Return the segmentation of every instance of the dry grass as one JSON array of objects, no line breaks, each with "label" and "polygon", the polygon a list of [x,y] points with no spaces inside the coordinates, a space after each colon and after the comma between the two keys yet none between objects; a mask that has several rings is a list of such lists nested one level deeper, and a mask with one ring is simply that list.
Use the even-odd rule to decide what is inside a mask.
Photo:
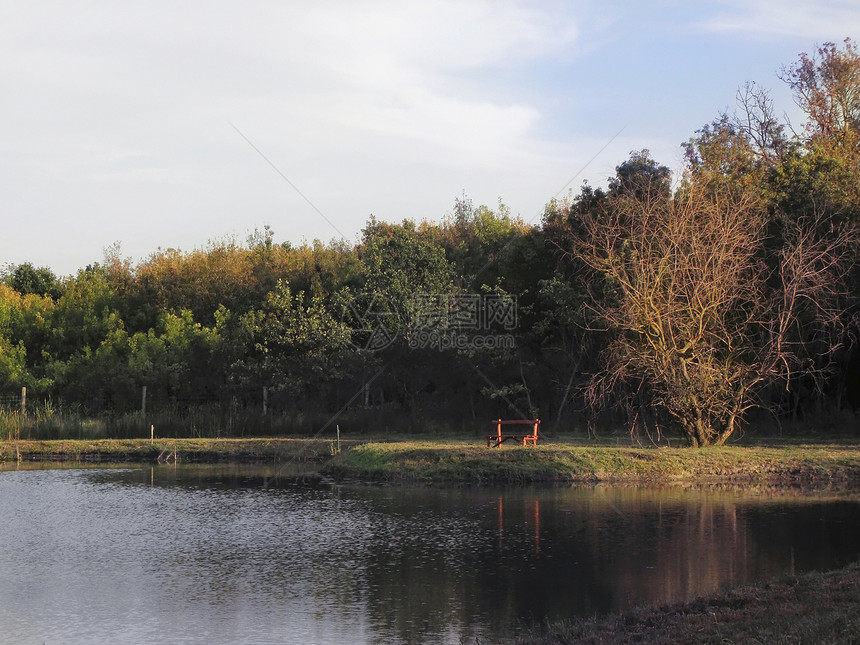
[{"label": "dry grass", "polygon": [[774,643],[845,644],[860,643],[860,563],[855,563],[845,568],[827,573],[812,573],[738,588],[719,595],[698,599],[693,602],[640,608],[614,616],[554,624],[521,637],[514,641],[517,645],[612,644],[642,643],[657,644],[730,643],[767,644]]}]

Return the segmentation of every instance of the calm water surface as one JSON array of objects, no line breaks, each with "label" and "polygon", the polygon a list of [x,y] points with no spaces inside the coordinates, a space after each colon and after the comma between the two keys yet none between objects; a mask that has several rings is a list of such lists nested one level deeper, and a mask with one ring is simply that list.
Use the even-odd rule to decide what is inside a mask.
[{"label": "calm water surface", "polygon": [[848,493],[801,494],[783,490],[693,490],[610,487],[479,489],[304,485],[275,477],[274,469],[183,465],[150,467],[0,471],[0,643],[433,643],[488,642],[531,622],[619,610],[644,601],[684,600],[730,586],[791,572],[838,567],[860,557],[860,495]]}]

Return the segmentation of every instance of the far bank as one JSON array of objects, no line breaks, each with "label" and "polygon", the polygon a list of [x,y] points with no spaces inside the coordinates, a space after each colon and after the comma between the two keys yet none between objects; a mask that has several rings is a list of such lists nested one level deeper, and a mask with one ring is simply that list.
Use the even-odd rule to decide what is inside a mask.
[{"label": "far bank", "polygon": [[603,445],[568,442],[546,443],[536,446],[507,446],[489,448],[472,440],[395,440],[373,437],[336,441],[308,438],[291,438],[74,440],[0,442],[0,462],[64,461],[103,462],[116,461],[150,463],[162,461],[302,463],[326,478],[395,483],[446,483],[464,485],[603,482],[669,484],[737,482],[814,485],[823,484],[860,484],[860,445],[855,441],[811,443],[760,439],[755,445],[697,449],[624,445]]}]

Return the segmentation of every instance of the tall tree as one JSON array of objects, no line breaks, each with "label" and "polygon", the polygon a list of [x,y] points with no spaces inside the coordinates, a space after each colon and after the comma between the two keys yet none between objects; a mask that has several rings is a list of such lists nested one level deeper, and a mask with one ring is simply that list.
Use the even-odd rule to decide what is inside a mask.
[{"label": "tall tree", "polygon": [[609,194],[615,196],[626,195],[642,200],[665,198],[671,190],[671,173],[668,167],[660,164],[650,157],[650,150],[645,149],[631,152],[630,158],[616,167],[616,175],[609,180]]},{"label": "tall tree", "polygon": [[56,300],[61,295],[63,290],[61,282],[48,267],[35,267],[29,262],[12,267],[5,281],[10,286],[23,295],[30,294],[50,297]]},{"label": "tall tree", "polygon": [[[843,304],[840,319],[846,323],[831,329],[831,333],[848,329],[854,338],[860,337],[860,237],[857,230],[860,225],[860,51],[854,41],[846,37],[841,47],[829,41],[816,48],[812,55],[801,53],[797,61],[782,70],[781,78],[791,89],[796,103],[803,111],[807,119],[800,146],[775,169],[770,181],[774,195],[774,209],[781,222],[788,224],[806,218],[823,222],[819,234],[832,238],[853,229],[853,254],[846,254],[853,259],[852,292]],[[860,372],[860,350],[855,342],[840,357],[842,369],[829,389],[835,394],[837,402],[845,393],[860,401],[860,383],[855,376],[848,390],[848,374]]]},{"label": "tall tree", "polygon": [[349,349],[349,330],[327,307],[321,296],[308,297],[302,292],[293,294],[288,284],[280,282],[260,309],[245,314],[242,319],[254,343],[254,354],[246,360],[247,367],[255,370],[257,381],[293,395],[302,393],[308,394],[311,389],[339,375],[338,362]]},{"label": "tall tree", "polygon": [[824,43],[812,56],[801,52],[798,61],[782,69],[781,77],[791,88],[796,102],[809,118],[806,127],[810,136],[836,142],[841,145],[856,146],[860,132],[860,54],[856,44],[850,38],[846,38],[841,49],[831,42]]},{"label": "tall tree", "polygon": [[[847,236],[820,237],[815,223],[798,223],[784,237],[774,267],[760,261],[765,251],[767,212],[759,189],[739,190],[744,184],[732,184],[727,191],[711,182],[712,175],[698,168],[675,196],[665,194],[656,199],[635,191],[614,196],[602,212],[583,215],[583,234],[576,243],[575,253],[602,278],[602,291],[594,301],[594,309],[617,334],[604,353],[605,367],[591,382],[590,397],[599,402],[621,382],[637,382],[678,424],[691,446],[721,445],[734,433],[746,410],[758,403],[754,394],[769,383],[789,381],[797,373],[830,368],[829,360],[812,365],[806,359],[821,327],[840,324],[837,304],[845,278],[843,258],[848,248]],[[814,350],[831,357],[836,347],[829,341]]]},{"label": "tall tree", "polygon": [[449,294],[453,287],[453,270],[445,255],[444,249],[433,244],[427,235],[416,229],[414,222],[406,221],[399,225],[381,223],[371,219],[364,231],[362,250],[362,262],[365,270],[367,291],[384,300],[381,306],[389,306],[399,318],[402,333],[408,334],[419,313],[420,306],[416,296],[436,296]]}]

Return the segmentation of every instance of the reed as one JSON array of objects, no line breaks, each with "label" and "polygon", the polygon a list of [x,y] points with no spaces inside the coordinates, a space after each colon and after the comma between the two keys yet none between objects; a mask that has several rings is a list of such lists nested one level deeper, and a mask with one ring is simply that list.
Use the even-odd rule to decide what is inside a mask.
[{"label": "reed", "polygon": [[7,441],[14,441],[20,439],[20,424],[21,420],[20,413],[16,410],[6,410],[0,409],[0,436]]},{"label": "reed", "polygon": [[[23,417],[18,410],[0,409],[0,439],[9,441],[14,439],[37,440],[81,440],[149,438],[154,425],[156,436],[205,439],[280,436],[302,436],[313,435],[331,424],[331,411],[285,411],[279,414],[262,415],[259,410],[227,407],[212,403],[185,406],[175,405],[163,407],[152,411],[144,417],[139,412],[86,414],[78,408],[55,408],[49,401],[44,404],[30,407]],[[346,413],[339,419],[340,423],[354,432],[356,427],[363,427],[362,421]]]}]

